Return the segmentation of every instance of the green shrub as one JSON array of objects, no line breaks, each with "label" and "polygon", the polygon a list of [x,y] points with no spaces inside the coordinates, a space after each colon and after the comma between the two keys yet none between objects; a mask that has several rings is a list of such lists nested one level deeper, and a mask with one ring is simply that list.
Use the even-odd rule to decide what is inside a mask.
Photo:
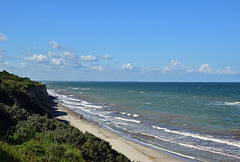
[{"label": "green shrub", "polygon": [[29,91],[36,86],[41,85],[41,83],[32,81],[28,78],[22,78],[4,71],[0,72],[0,73],[0,130],[3,135],[7,134],[5,138],[1,137],[4,141],[0,141],[0,161],[79,161],[120,161],[127,162],[130,160],[123,155],[112,149],[109,143],[87,132],[84,134],[76,128],[54,119],[50,119],[48,115],[42,116],[49,111],[43,107],[46,103],[37,92],[36,93],[32,102]]},{"label": "green shrub", "polygon": [[62,159],[64,156],[66,149],[66,147],[65,146],[58,143],[54,143],[50,144],[47,150],[48,154],[49,159],[50,158],[53,157],[55,158]]},{"label": "green shrub", "polygon": [[29,115],[31,115],[25,110],[27,109],[21,108],[15,104],[13,106],[9,106],[5,105],[4,106],[0,106],[1,110],[2,108],[4,112],[5,110],[5,113],[9,115],[14,122],[20,121],[22,120],[26,120]]},{"label": "green shrub", "polygon": [[37,142],[33,140],[29,140],[31,141],[28,141],[20,145],[17,145],[15,146],[18,150],[20,152],[23,154],[27,154],[40,156],[45,154],[45,151],[41,145]]}]

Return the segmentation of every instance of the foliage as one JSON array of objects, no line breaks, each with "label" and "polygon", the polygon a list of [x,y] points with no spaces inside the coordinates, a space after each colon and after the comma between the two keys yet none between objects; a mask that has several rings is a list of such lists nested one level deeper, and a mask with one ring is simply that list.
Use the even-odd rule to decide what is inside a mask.
[{"label": "foliage", "polygon": [[[8,136],[7,141],[12,144],[18,145],[19,150],[23,153],[40,157],[44,156],[48,159],[54,159],[52,160],[61,159],[71,159],[82,158],[87,161],[130,161],[124,155],[120,154],[111,148],[109,143],[87,132],[84,135],[82,132],[75,128],[62,122],[52,119],[50,119],[46,116],[42,116],[34,114],[34,115],[28,117],[28,119],[24,121],[20,121],[16,126],[14,132]],[[41,145],[33,143],[37,141],[42,144]]]},{"label": "foliage", "polygon": [[4,71],[0,72],[0,84],[1,82],[1,81],[6,80],[12,80],[16,82],[17,83],[23,83],[27,85],[27,86],[38,85],[42,85],[42,83],[34,81],[31,81],[30,78],[25,77],[23,78],[13,74],[8,73],[7,71],[3,70]]},{"label": "foliage", "polygon": [[5,135],[0,142],[0,161],[98,161],[129,161],[128,158],[112,149],[109,143],[87,132],[83,133],[76,128],[54,119],[49,118],[47,113],[44,117],[43,112],[46,112],[42,105],[44,105],[43,98],[38,98],[42,96],[36,95],[34,99],[39,102],[33,102],[29,90],[36,86],[42,86],[42,84],[37,82],[32,81],[28,78],[22,78],[4,71],[0,72],[0,73],[0,129],[1,135]]},{"label": "foliage", "polygon": [[[41,96],[41,92],[40,92],[36,90],[39,86],[39,88],[44,88],[45,84],[44,86],[43,84],[38,82],[32,81],[28,78],[24,77],[26,78],[19,77],[13,74],[11,74],[5,71],[1,71],[3,72],[0,72],[0,103],[2,103],[6,105],[11,106],[14,104],[20,105],[18,106],[23,107],[31,114],[36,113],[38,113],[42,115],[46,113],[48,113],[48,107],[50,107],[49,103],[46,99],[44,95]],[[32,93],[35,92],[34,94]]]},{"label": "foliage", "polygon": [[87,159],[87,161],[92,161],[96,162],[105,161],[110,161],[125,162],[129,162],[130,160],[125,156],[119,153],[112,149],[111,150],[111,145],[107,142],[89,133],[86,133],[86,138],[88,138],[84,145],[81,148],[84,159]]},{"label": "foliage", "polygon": [[15,104],[12,106],[11,106],[0,104],[0,109],[6,113],[4,114],[10,116],[13,121],[16,122],[22,120],[26,120],[29,115],[31,115],[25,110],[27,109],[21,108],[17,105]]},{"label": "foliage", "polygon": [[35,86],[40,85],[42,85],[42,83],[31,81],[29,78],[25,77],[26,78],[19,77],[13,74],[11,74],[3,70],[4,71],[0,72],[0,92],[0,102],[2,102],[9,105],[10,102],[10,104],[13,103],[9,100],[13,97],[22,96],[26,95],[27,97],[28,95],[28,89]]}]

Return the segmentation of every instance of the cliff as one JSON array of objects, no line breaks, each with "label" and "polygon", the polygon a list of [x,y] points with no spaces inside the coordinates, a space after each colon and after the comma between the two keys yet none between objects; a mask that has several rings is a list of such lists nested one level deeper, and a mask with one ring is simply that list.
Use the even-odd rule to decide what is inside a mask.
[{"label": "cliff", "polygon": [[46,113],[49,113],[49,110],[51,106],[50,104],[50,100],[45,85],[35,85],[33,86],[28,88],[27,91],[27,95],[21,94],[15,95],[13,96],[14,104],[21,106],[19,107],[23,107],[26,109],[31,113],[37,113],[43,115]]},{"label": "cliff", "polygon": [[44,115],[45,113],[49,113],[49,109],[51,108],[50,100],[47,92],[46,87],[44,84],[38,82],[32,81],[28,78],[22,78],[4,71],[0,73],[0,103],[3,103],[4,105],[13,106],[14,104],[22,108],[24,108],[31,114],[38,113],[36,114]]}]

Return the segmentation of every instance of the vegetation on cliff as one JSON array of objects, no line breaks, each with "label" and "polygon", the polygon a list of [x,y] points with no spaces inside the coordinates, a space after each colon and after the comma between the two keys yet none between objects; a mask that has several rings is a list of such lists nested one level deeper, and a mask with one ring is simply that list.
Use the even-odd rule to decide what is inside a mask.
[{"label": "vegetation on cliff", "polygon": [[48,100],[48,96],[46,92],[46,87],[41,83],[32,81],[28,78],[22,78],[4,71],[0,72],[0,161],[129,161],[128,158],[112,149],[109,143],[87,132],[83,133],[77,129],[60,121],[50,118],[49,109],[50,111],[50,103]]}]

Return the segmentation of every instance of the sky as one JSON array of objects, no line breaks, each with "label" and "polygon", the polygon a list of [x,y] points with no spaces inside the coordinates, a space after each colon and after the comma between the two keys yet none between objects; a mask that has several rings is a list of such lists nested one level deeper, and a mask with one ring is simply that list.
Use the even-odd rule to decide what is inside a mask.
[{"label": "sky", "polygon": [[0,70],[6,70],[11,73],[37,80],[85,81],[120,81],[193,82],[240,82],[240,0],[234,0],[67,0],[20,0],[1,1],[0,12]]}]

